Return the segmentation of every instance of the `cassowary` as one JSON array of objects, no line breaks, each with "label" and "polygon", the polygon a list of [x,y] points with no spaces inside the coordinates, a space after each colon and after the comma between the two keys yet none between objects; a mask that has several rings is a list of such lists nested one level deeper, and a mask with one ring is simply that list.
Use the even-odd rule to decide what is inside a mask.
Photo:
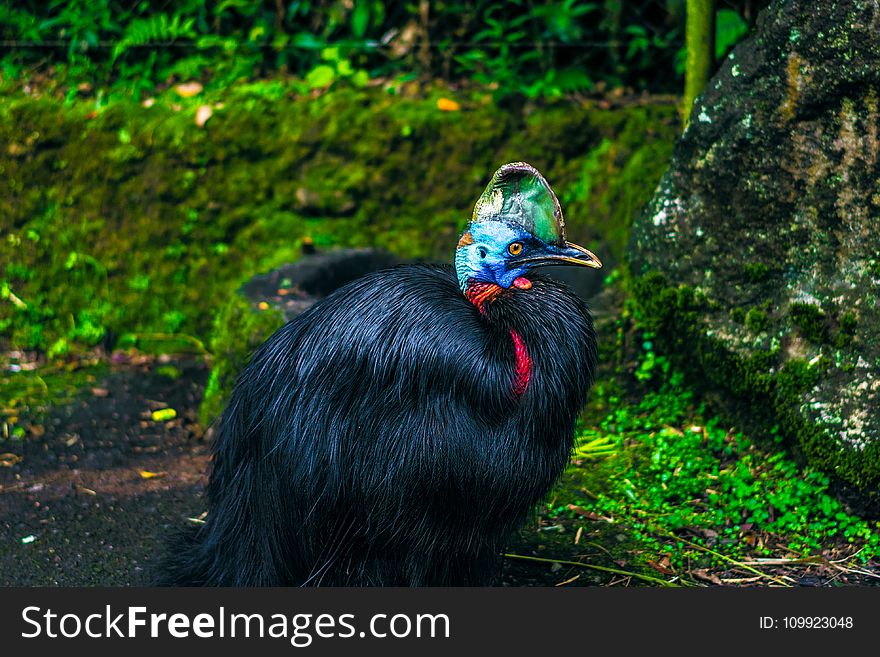
[{"label": "cassowary", "polygon": [[458,241],[454,266],[406,265],[371,274],[342,287],[278,330],[256,352],[240,377],[215,432],[212,470],[207,490],[208,514],[205,523],[177,545],[164,567],[159,584],[209,586],[366,586],[487,585],[497,576],[503,544],[546,494],[570,458],[577,413],[586,400],[596,360],[596,339],[590,315],[583,301],[562,285],[533,271],[535,267],[558,264],[602,267],[591,251],[565,241],[563,216],[557,198],[542,175],[527,163],[512,163],[499,168],[476,203],[471,222]]}]

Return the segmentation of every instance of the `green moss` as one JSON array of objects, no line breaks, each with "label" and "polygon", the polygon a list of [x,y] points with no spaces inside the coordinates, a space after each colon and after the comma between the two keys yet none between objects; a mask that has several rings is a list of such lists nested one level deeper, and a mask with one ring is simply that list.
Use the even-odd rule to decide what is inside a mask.
[{"label": "green moss", "polygon": [[858,324],[858,320],[857,315],[853,312],[845,312],[840,318],[840,332],[850,335],[854,335]]},{"label": "green moss", "polygon": [[167,378],[171,380],[175,380],[179,378],[181,374],[180,370],[176,367],[172,365],[162,365],[156,368],[156,374]]},{"label": "green moss", "polygon": [[797,327],[804,338],[816,344],[820,344],[827,342],[828,334],[825,319],[825,315],[817,305],[805,303],[794,303],[790,306],[788,314],[793,324]]},{"label": "green moss", "polygon": [[50,407],[70,403],[80,394],[92,386],[108,370],[105,363],[73,362],[69,364],[59,363],[51,363],[37,370],[26,370],[0,374],[0,426],[5,420],[11,428],[15,428],[20,416],[25,417],[32,423],[41,419]]},{"label": "green moss", "polygon": [[744,324],[746,317],[746,311],[741,307],[735,307],[730,310],[729,315],[730,319],[735,322],[739,324]]},{"label": "green moss", "polygon": [[852,312],[847,312],[840,316],[839,323],[839,329],[834,338],[834,345],[838,348],[843,348],[851,344],[855,335],[858,324],[858,319],[856,314]]},{"label": "green moss", "polygon": [[756,307],[749,310],[745,317],[745,324],[749,330],[755,333],[760,333],[766,331],[770,326],[768,314],[762,309]]},{"label": "green moss", "polygon": [[565,208],[571,239],[607,244],[620,255],[633,213],[648,199],[667,162],[676,132],[674,106],[640,107],[608,111],[561,104],[535,108],[527,115],[463,97],[464,111],[438,112],[435,89],[422,98],[395,97],[378,89],[341,88],[317,97],[285,98],[260,93],[261,85],[245,85],[225,91],[223,104],[202,130],[193,121],[196,106],[207,99],[159,98],[151,108],[119,101],[93,113],[93,107],[39,98],[13,97],[0,104],[0,143],[14,145],[0,150],[0,232],[4,237],[0,281],[22,304],[0,300],[0,341],[9,347],[47,349],[63,338],[71,351],[94,345],[106,335],[180,333],[208,342],[215,311],[246,278],[294,258],[301,238],[308,234],[321,246],[379,246],[408,257],[449,259],[455,239],[488,175],[502,162],[523,159],[533,162],[571,202]]},{"label": "green moss", "polygon": [[260,310],[254,308],[238,294],[232,294],[227,303],[218,311],[214,323],[214,329],[210,344],[212,356],[212,368],[199,411],[200,422],[205,425],[209,424],[221,414],[238,375],[250,358],[251,354],[270,335],[283,324],[283,318],[280,312],[274,309]]},{"label": "green moss", "polygon": [[797,404],[803,394],[816,385],[820,378],[821,368],[817,366],[811,366],[807,361],[795,359],[787,361],[778,374],[776,381],[777,392],[781,401],[786,404]]},{"label": "green moss", "polygon": [[[672,287],[660,273],[653,272],[630,280],[629,286],[638,305],[640,321],[656,335],[665,352],[673,355],[676,364],[701,384],[707,376],[711,383],[734,393],[745,402],[751,419],[764,408],[769,415],[761,420],[764,426],[778,425],[780,437],[813,466],[836,477],[859,490],[866,504],[880,503],[876,488],[880,480],[880,446],[872,444],[862,451],[843,448],[835,438],[822,428],[808,423],[799,411],[804,396],[819,381],[825,365],[824,361],[813,364],[797,359],[782,360],[778,350],[758,351],[745,358],[733,352],[721,341],[707,333],[690,308],[679,306],[675,300],[681,297],[680,288]],[[825,327],[824,317],[815,306],[796,315],[807,327],[819,325]],[[852,330],[854,318],[841,319],[841,324]],[[753,308],[758,314],[766,311]]]},{"label": "green moss", "polygon": [[769,267],[762,263],[748,263],[744,265],[743,270],[748,281],[754,283],[758,283],[764,280],[769,272]]}]

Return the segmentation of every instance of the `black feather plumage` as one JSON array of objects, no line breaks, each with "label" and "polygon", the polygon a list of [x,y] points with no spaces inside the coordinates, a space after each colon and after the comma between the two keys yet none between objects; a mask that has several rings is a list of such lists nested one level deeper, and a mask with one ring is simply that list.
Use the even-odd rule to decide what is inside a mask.
[{"label": "black feather plumage", "polygon": [[[504,542],[546,494],[569,460],[577,412],[585,402],[596,360],[596,340],[586,305],[563,285],[536,274],[530,290],[505,289],[481,312],[465,298],[450,267],[407,265],[366,276],[343,287],[277,331],[259,349],[241,375],[231,399],[216,428],[213,467],[207,491],[209,513],[205,524],[178,546],[166,566],[160,584],[240,586],[297,585],[371,586],[482,585],[493,581]],[[523,338],[534,367],[523,395],[514,393],[515,359],[511,328]]]}]

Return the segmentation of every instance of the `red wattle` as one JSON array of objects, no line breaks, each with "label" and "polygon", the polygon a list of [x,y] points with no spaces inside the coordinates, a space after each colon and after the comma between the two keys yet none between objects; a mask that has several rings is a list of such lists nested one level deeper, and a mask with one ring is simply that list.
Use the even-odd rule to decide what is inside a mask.
[{"label": "red wattle", "polygon": [[511,329],[510,334],[514,344],[515,356],[515,364],[514,393],[518,396],[522,395],[525,391],[528,385],[532,369],[532,360],[525,343],[520,335],[515,330]]}]

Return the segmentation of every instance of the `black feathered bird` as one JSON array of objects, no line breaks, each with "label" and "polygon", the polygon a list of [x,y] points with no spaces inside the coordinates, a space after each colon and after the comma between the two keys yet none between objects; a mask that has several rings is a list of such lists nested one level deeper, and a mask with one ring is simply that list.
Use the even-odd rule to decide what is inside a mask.
[{"label": "black feathered bird", "polygon": [[484,585],[495,578],[503,543],[547,493],[569,459],[577,413],[585,402],[597,355],[592,320],[583,302],[564,286],[531,271],[533,267],[554,264],[602,265],[591,252],[565,241],[561,207],[547,182],[530,164],[514,163],[499,168],[475,206],[472,221],[458,242],[454,267],[407,265],[371,274],[344,286],[277,331],[256,352],[242,374],[215,431],[206,523],[178,546],[166,564],[160,584],[242,586],[291,585],[369,586]]}]

